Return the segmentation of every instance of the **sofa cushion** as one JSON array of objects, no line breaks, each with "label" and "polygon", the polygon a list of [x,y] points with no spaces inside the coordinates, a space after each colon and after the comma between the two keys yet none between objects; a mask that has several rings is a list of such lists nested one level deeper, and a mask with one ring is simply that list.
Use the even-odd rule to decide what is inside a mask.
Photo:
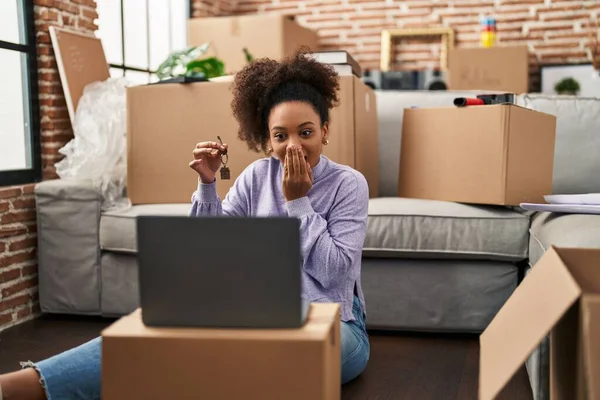
[{"label": "sofa cushion", "polygon": [[182,204],[163,204],[135,205],[129,208],[123,210],[109,211],[102,214],[100,221],[100,248],[105,251],[110,251],[126,253],[137,253],[136,223],[136,217],[143,215],[163,215],[188,216],[191,209],[191,204],[184,203]]},{"label": "sofa cushion", "polygon": [[553,176],[553,193],[566,194],[596,193],[600,191],[600,182],[597,178],[600,174],[600,159],[598,155],[600,148],[600,98],[593,98],[537,94],[527,94],[518,96],[518,104],[542,112],[555,115],[557,119]]},{"label": "sofa cushion", "polygon": [[600,248],[600,215],[570,214],[566,214],[544,212],[535,214],[532,220],[530,231],[530,237],[529,260],[530,265],[534,266],[550,246],[565,247]]},{"label": "sofa cushion", "polygon": [[449,202],[402,198],[376,198],[370,200],[367,227],[367,234],[363,251],[363,257],[434,258],[479,259],[517,261],[526,259],[528,250],[528,231],[530,220],[527,214],[506,207],[471,205]]}]

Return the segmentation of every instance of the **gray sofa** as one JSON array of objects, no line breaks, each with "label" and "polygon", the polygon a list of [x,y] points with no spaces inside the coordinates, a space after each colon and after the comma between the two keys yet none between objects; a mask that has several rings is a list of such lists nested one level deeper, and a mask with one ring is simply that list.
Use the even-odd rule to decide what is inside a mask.
[{"label": "gray sofa", "polygon": [[[521,275],[537,261],[545,249],[551,244],[600,248],[600,216],[535,214],[516,208],[471,205],[400,198],[396,197],[401,139],[402,111],[404,107],[450,105],[453,99],[467,92],[378,92],[380,197],[370,200],[367,238],[364,246],[362,279],[367,302],[368,326],[372,329],[481,333],[517,285]],[[135,216],[145,214],[164,214],[187,215],[190,204],[135,206],[125,211],[101,213],[99,191],[89,182],[53,180],[38,184],[35,191],[38,207],[38,239],[40,304],[43,312],[117,316],[132,311],[138,305]],[[519,97],[519,104],[557,115],[558,121],[554,179],[554,193],[600,192],[600,99],[551,98],[529,95]],[[536,399],[544,399],[547,394],[547,345],[536,350],[527,364]]]}]

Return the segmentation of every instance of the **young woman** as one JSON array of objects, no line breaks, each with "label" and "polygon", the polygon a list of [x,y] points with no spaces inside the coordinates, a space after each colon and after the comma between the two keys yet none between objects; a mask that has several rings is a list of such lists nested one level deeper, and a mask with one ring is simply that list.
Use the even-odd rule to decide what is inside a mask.
[{"label": "young woman", "polygon": [[[336,302],[341,304],[342,384],[350,381],[362,373],[369,359],[370,347],[365,325],[365,304],[360,282],[361,255],[365,237],[368,202],[368,186],[364,177],[357,171],[333,162],[321,154],[323,147],[329,143],[330,109],[338,104],[338,77],[332,68],[315,61],[302,51],[279,62],[266,59],[257,60],[235,75],[232,110],[239,123],[239,136],[252,150],[265,152],[271,156],[253,163],[243,171],[222,202],[216,194],[216,175],[221,165],[221,158],[227,151],[227,144],[204,142],[197,144],[189,166],[199,174],[198,190],[192,196],[192,216],[222,215],[243,216],[287,216],[301,220],[302,292],[305,299],[315,302]],[[36,364],[28,363],[23,370],[0,376],[0,400],[55,399],[100,399],[101,339],[97,338],[80,346]]]}]

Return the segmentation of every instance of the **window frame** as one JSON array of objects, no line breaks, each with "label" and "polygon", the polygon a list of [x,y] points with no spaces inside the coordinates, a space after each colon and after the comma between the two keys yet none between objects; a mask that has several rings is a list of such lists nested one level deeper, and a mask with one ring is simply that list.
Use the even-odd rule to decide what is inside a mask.
[{"label": "window frame", "polygon": [[27,55],[26,59],[27,77],[27,92],[29,107],[29,134],[32,165],[30,168],[17,170],[0,170],[0,187],[4,187],[18,185],[35,183],[42,180],[41,144],[39,91],[37,57],[37,44],[35,30],[35,25],[34,6],[32,1],[20,0],[20,6],[23,14],[20,16],[23,20],[26,44],[19,44],[0,40],[0,49],[5,50],[14,51]]},{"label": "window frame", "polygon": [[[146,34],[148,38],[146,46],[146,52],[148,59],[148,68],[146,69],[130,66],[129,67],[126,61],[125,51],[125,23],[124,0],[119,0],[120,10],[121,49],[121,59],[123,60],[122,64],[109,63],[109,68],[118,69],[122,71],[122,76],[126,76],[127,71],[132,71],[136,72],[147,73],[151,76],[156,72],[150,68],[150,50],[151,46],[150,39],[150,23],[149,0],[145,0],[146,6]],[[185,23],[190,19],[193,14],[193,0],[187,0],[187,8],[188,14]],[[171,28],[171,20],[169,23],[169,28]]]}]

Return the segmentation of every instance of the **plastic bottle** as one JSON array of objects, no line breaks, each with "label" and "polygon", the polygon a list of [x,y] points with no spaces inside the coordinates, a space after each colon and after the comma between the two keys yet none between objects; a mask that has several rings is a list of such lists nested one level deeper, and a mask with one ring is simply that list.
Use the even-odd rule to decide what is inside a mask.
[{"label": "plastic bottle", "polygon": [[496,18],[492,17],[485,16],[481,18],[480,28],[481,27],[480,37],[480,41],[482,46],[488,48],[494,46],[496,42]]}]

